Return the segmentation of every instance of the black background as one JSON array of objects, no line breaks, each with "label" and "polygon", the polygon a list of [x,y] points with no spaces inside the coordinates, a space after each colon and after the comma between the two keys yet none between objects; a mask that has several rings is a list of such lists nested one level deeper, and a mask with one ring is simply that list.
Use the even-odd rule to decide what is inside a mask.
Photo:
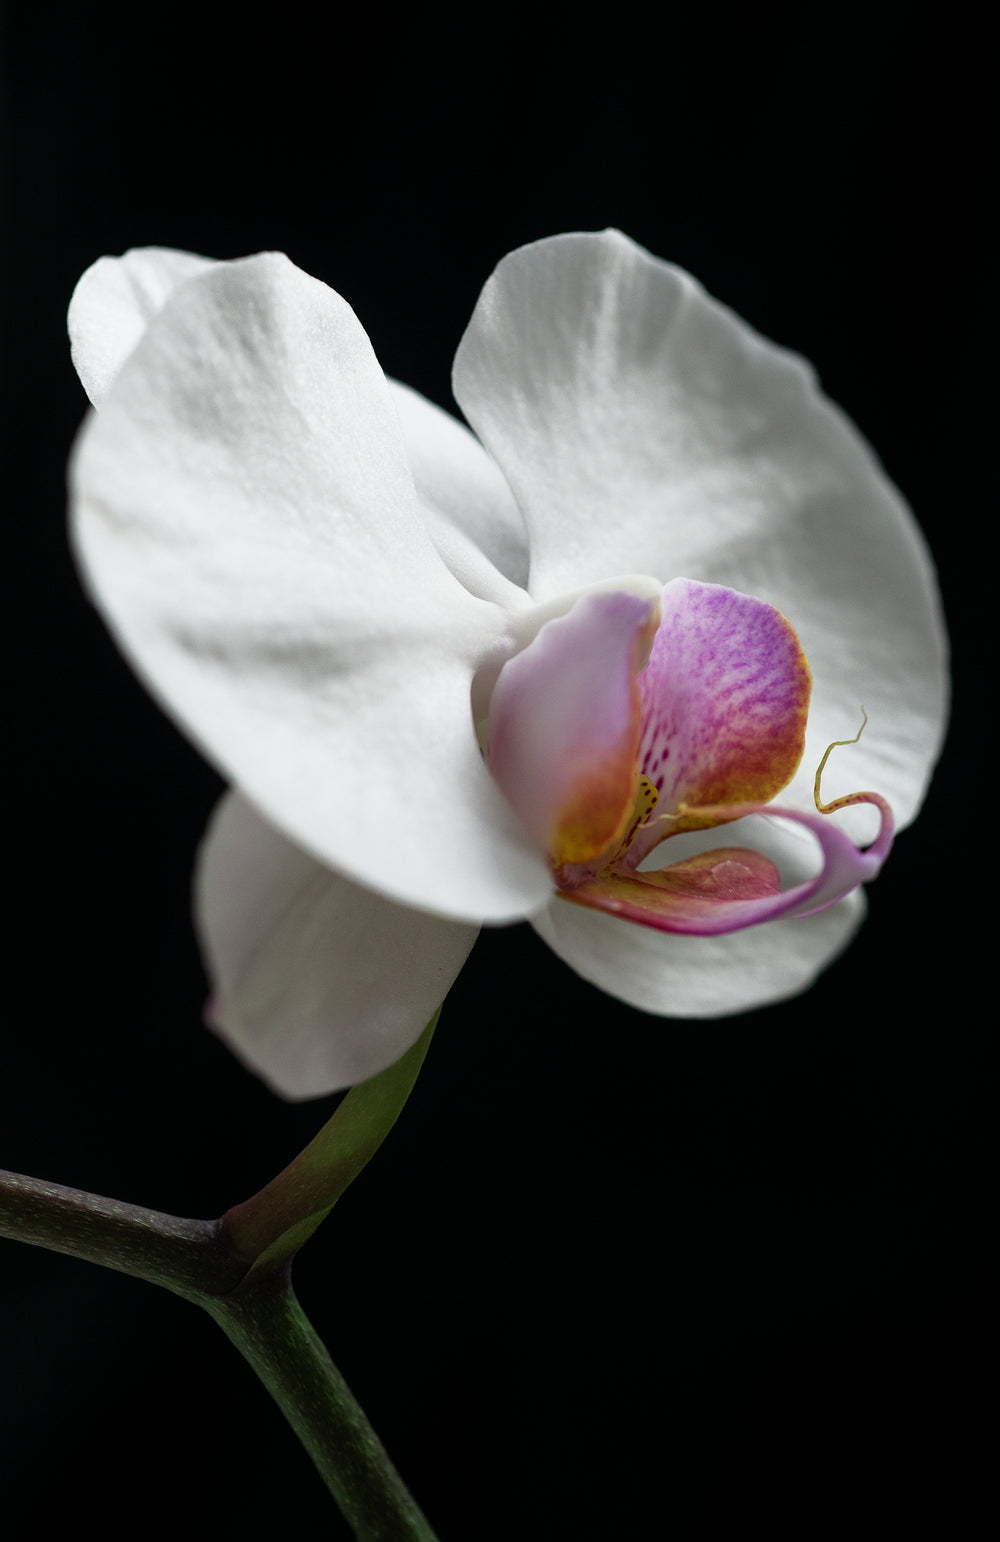
[{"label": "black background", "polygon": [[[394,13],[274,7],[260,24],[234,6],[223,23],[183,4],[147,13],[19,5],[6,19],[4,603],[6,960],[0,1164],[184,1215],[213,1216],[258,1187],[310,1137],[333,1104],[281,1105],[199,1026],[204,987],[187,913],[191,854],[220,785],[132,679],[77,587],[64,535],[64,460],[85,406],[65,348],[64,311],[76,276],[98,255],[152,242],[225,257],[278,247],[351,300],[387,369],[447,405],[450,359],[481,284],[504,251],[540,235],[612,224],[685,267],[765,333],[811,357],[911,501],[936,554],[954,637],[957,692],[953,737],[925,811],[870,894],[870,917],[856,946],[798,1001],[721,1022],[662,1021],[634,1013],[583,985],[523,927],[485,934],[450,999],[427,1067],[397,1132],[298,1263],[300,1295],[445,1542],[590,1538],[885,1538],[923,1522],[966,1537],[986,1488],[985,1406],[995,1371],[986,1262],[992,1211],[984,967],[993,936],[976,909],[988,866],[981,806],[996,778],[981,743],[989,589],[975,462],[987,302],[978,240],[985,42],[960,8],[766,9],[735,24],[720,7],[610,9],[596,31],[570,6]],[[0,1362],[4,1512],[16,1536],[68,1527],[81,1507],[108,1538],[289,1528],[347,1536],[280,1416],[212,1324],[176,1298],[86,1264],[3,1242]]]}]

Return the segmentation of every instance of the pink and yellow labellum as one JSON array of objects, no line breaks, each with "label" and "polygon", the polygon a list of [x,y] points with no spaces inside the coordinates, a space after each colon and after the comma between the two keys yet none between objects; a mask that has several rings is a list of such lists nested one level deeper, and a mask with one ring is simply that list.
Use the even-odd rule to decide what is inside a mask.
[{"label": "pink and yellow labellum", "polygon": [[[803,751],[812,675],[789,620],[764,602],[723,587],[678,578],[663,589],[659,604],[624,592],[588,593],[566,614],[548,623],[500,672],[490,703],[487,754],[492,775],[548,855],[558,894],[564,899],[666,931],[712,936],[783,916],[808,915],[834,902],[876,873],[892,842],[892,815],[877,794],[858,793],[824,806],[816,789],[816,813],[772,806],[772,800],[796,773]],[[754,850],[726,846],[648,872],[638,865],[673,834],[709,828],[761,812],[808,827],[819,843],[824,865],[815,877],[784,892],[771,859]],[[865,852],[820,816],[856,802],[872,802],[881,812],[880,836]]]}]

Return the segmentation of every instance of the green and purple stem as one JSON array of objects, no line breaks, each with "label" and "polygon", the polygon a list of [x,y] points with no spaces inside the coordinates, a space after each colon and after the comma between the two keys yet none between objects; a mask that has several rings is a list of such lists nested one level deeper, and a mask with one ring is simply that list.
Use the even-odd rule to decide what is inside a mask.
[{"label": "green and purple stem", "polygon": [[351,1090],[310,1145],[260,1192],[214,1221],[181,1218],[17,1174],[0,1172],[0,1235],[80,1257],[160,1285],[207,1310],[246,1359],[285,1414],[360,1542],[435,1542],[434,1534],[396,1471],[367,1418],[300,1307],[291,1284],[291,1260],[381,1144],[406,1102],[426,1053],[437,1019],[437,1014],[416,1043],[395,1065]]}]

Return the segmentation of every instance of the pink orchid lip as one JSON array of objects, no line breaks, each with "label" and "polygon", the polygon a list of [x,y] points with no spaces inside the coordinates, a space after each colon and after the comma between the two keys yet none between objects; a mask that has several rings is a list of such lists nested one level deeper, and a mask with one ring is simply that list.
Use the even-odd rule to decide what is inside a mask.
[{"label": "pink orchid lip", "polygon": [[[541,628],[530,644],[500,669],[489,706],[487,757],[492,774],[547,853],[559,898],[664,931],[713,936],[776,919],[816,913],[876,875],[892,844],[893,820],[888,804],[877,793],[859,793],[821,804],[818,783],[829,749],[816,775],[816,813],[777,806],[771,801],[796,772],[803,749],[811,676],[797,637],[786,617],[764,602],[715,585],[680,579],[664,587],[659,605],[622,591],[590,593]],[[768,858],[748,848],[722,847],[645,873],[637,870],[648,853],[675,834],[716,826],[759,813],[805,826],[817,839],[823,860],[818,874],[783,893],[776,868]],[[864,852],[823,815],[863,801],[878,807],[882,824],[875,842]]]},{"label": "pink orchid lip", "polygon": [[823,910],[877,875],[891,848],[895,828],[889,804],[877,794],[862,791],[836,803],[872,803],[880,812],[880,828],[875,841],[863,851],[823,815],[769,804],[750,803],[700,807],[699,813],[720,823],[760,813],[809,828],[818,841],[824,862],[816,876],[782,893],[776,871],[767,858],[749,848],[723,848],[650,873],[636,873],[631,863],[558,890],[560,898],[664,931],[705,936],[720,935],[780,918],[802,918]]}]

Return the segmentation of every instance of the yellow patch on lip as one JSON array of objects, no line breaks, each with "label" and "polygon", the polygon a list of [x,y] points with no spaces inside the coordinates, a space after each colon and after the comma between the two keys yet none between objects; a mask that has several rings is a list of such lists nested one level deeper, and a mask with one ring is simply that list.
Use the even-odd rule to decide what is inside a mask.
[{"label": "yellow patch on lip", "polygon": [[[596,852],[591,846],[585,855],[574,858],[557,858],[554,851],[550,854],[558,883],[568,888],[599,873],[611,873],[623,859],[659,800],[657,789],[648,777],[636,770],[631,800],[620,819],[611,839],[605,842]],[[558,847],[560,852],[573,848],[564,839]],[[575,850],[584,850],[581,844]]]},{"label": "yellow patch on lip", "polygon": [[619,849],[625,830],[632,839],[641,822],[633,822],[633,799],[620,808],[620,766],[613,761],[607,761],[583,772],[574,780],[570,797],[551,840],[549,852],[550,860],[557,869],[582,864],[592,865],[610,848]]},{"label": "yellow patch on lip", "polygon": [[606,865],[609,868],[625,856],[640,830],[659,801],[659,793],[650,778],[642,773],[637,773],[629,819],[623,835],[614,851],[608,858]]}]

